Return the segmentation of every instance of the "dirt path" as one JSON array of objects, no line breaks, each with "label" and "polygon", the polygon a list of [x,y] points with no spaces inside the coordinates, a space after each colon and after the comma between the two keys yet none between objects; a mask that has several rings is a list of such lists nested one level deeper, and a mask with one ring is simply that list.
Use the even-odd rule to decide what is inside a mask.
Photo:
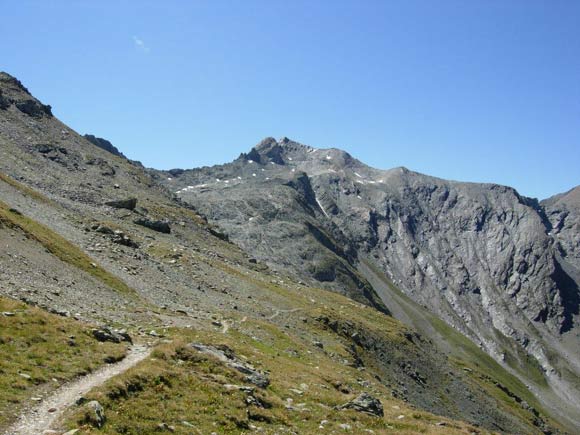
[{"label": "dirt path", "polygon": [[[124,372],[146,358],[152,350],[142,345],[134,345],[130,349],[126,357],[120,362],[103,367],[97,371],[61,387],[34,407],[24,411],[17,421],[3,435],[22,435],[41,434],[48,429],[52,429],[52,426],[68,407],[74,404],[81,396],[115,376]],[[57,411],[48,412],[55,409]]]}]

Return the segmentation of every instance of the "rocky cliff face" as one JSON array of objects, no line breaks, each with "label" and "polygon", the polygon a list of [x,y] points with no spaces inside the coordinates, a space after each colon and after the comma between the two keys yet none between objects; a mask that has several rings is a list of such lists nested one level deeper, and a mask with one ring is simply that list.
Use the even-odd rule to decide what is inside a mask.
[{"label": "rocky cliff face", "polygon": [[163,183],[225,230],[233,240],[268,264],[291,272],[304,279],[373,303],[376,293],[365,278],[369,266],[383,274],[403,292],[470,338],[495,358],[525,378],[530,364],[541,366],[542,374],[562,398],[580,400],[577,386],[580,363],[578,333],[578,280],[579,250],[578,189],[540,204],[535,200],[521,196],[512,188],[491,184],[463,183],[443,180],[399,168],[384,171],[368,167],[345,152],[335,149],[317,149],[285,139],[278,141],[268,138],[230,164],[158,174]]},{"label": "rocky cliff face", "polygon": [[562,258],[567,264],[575,269],[575,274],[580,273],[580,186],[579,186],[567,192],[550,198],[541,202],[551,226],[550,234],[557,243],[558,251]]}]

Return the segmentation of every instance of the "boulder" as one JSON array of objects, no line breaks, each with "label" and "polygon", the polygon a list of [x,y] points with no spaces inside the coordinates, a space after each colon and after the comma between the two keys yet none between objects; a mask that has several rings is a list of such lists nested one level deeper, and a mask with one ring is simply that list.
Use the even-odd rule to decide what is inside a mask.
[{"label": "boulder", "polygon": [[16,106],[21,112],[33,117],[38,118],[45,116],[52,117],[51,106],[49,105],[45,105],[33,99],[28,99],[16,102]]},{"label": "boulder", "polygon": [[139,218],[134,221],[135,224],[142,226],[161,233],[170,234],[171,230],[170,226],[168,222],[163,220],[154,220],[147,218]]},{"label": "boulder", "polygon": [[112,239],[113,243],[119,244],[125,246],[133,248],[138,248],[139,244],[138,243],[134,241],[122,231],[120,230],[115,230]]},{"label": "boulder", "polygon": [[115,231],[111,228],[105,225],[101,224],[96,224],[92,226],[92,228],[93,230],[99,233],[109,235],[114,235],[115,233]]},{"label": "boulder", "polygon": [[127,342],[132,343],[132,340],[130,336],[126,331],[122,330],[113,330],[106,327],[97,329],[93,329],[92,332],[94,338],[101,342],[111,342],[116,343]]},{"label": "boulder", "polygon": [[117,200],[106,202],[105,205],[115,208],[120,209],[134,210],[137,204],[137,199],[135,198],[126,198],[128,199]]},{"label": "boulder", "polygon": [[102,406],[99,402],[94,400],[87,403],[85,409],[86,407],[86,413],[85,418],[85,422],[97,428],[102,428],[106,421],[104,410]]},{"label": "boulder", "polygon": [[246,375],[245,380],[261,388],[267,388],[270,383],[268,375],[255,369],[253,366],[238,359],[232,349],[224,345],[218,347],[194,343],[190,345],[198,351],[211,356],[226,364],[228,367],[232,368],[245,375]]},{"label": "boulder", "polygon": [[358,396],[354,399],[339,407],[340,410],[347,409],[351,409],[356,411],[363,412],[368,414],[377,416],[382,417],[384,416],[384,412],[382,404],[380,400],[376,398],[365,392]]}]

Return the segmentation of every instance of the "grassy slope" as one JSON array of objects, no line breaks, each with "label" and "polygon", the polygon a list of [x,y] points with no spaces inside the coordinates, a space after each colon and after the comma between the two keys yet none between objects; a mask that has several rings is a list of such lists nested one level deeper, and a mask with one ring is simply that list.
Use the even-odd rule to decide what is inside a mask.
[{"label": "grassy slope", "polygon": [[[372,270],[389,288],[395,295],[407,304],[411,304],[418,310],[434,329],[447,343],[451,344],[451,359],[457,366],[467,369],[467,373],[483,388],[492,396],[509,408],[512,412],[526,420],[530,418],[514,400],[498,387],[498,383],[545,415],[548,415],[536,398],[524,384],[466,337],[438,318],[433,315],[411,300],[405,295],[383,274],[369,263],[366,263]],[[539,368],[538,364],[528,357],[525,361],[528,372],[526,375],[541,385],[546,385],[546,381]],[[415,315],[413,310],[409,310],[405,313],[413,318]],[[513,370],[521,371],[522,368],[514,364]]]},{"label": "grassy slope", "polygon": [[11,208],[0,200],[0,224],[14,229],[18,229],[24,232],[29,238],[37,241],[51,253],[63,261],[91,275],[113,289],[123,294],[130,295],[135,295],[134,290],[127,286],[123,281],[99,266],[87,255],[80,249],[64,238],[43,225],[23,215],[19,212]]},{"label": "grassy slope", "polygon": [[[82,434],[140,434],[155,433],[160,422],[173,426],[176,434],[208,433],[233,434],[250,432],[258,427],[262,428],[262,433],[320,433],[320,423],[326,419],[325,432],[344,431],[339,424],[349,424],[353,433],[365,433],[368,429],[377,434],[387,433],[414,434],[419,433],[448,434],[476,432],[485,433],[466,424],[451,421],[412,409],[402,402],[392,398],[388,390],[374,381],[370,375],[339,363],[269,323],[245,320],[245,330],[253,333],[233,330],[227,335],[202,331],[173,331],[173,343],[160,346],[150,359],[91,393],[88,398],[98,400],[106,407],[107,423],[101,431],[85,424],[85,410],[81,408],[71,411],[66,425],[70,428],[82,427]],[[270,373],[271,386],[264,390],[256,388],[255,397],[265,404],[265,408],[246,405],[246,393],[226,388],[227,384],[244,385],[242,375],[211,358],[201,354],[187,346],[191,341],[229,346],[241,358],[246,358],[258,368]],[[365,381],[372,385],[373,394],[381,398],[385,409],[385,418],[378,418],[351,411],[339,411],[333,408],[354,397],[362,388],[357,381]],[[296,410],[287,410],[286,405],[292,406]],[[445,426],[436,424],[444,421]]]},{"label": "grassy slope", "polygon": [[[0,372],[0,430],[9,424],[21,407],[29,402],[31,397],[38,395],[40,391],[49,391],[59,386],[62,382],[91,371],[103,364],[105,358],[120,359],[126,352],[125,344],[101,343],[92,338],[89,325],[48,313],[39,309],[0,296]],[[73,335],[75,346],[70,344]],[[4,312],[14,313],[7,317]]]}]

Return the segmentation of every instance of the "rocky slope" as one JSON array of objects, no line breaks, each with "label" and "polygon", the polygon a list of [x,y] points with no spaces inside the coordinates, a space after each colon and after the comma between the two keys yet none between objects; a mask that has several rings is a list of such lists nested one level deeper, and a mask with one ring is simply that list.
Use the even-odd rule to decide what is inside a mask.
[{"label": "rocky slope", "polygon": [[[279,141],[269,137],[232,163],[213,167],[153,173],[162,183],[224,230],[230,238],[259,259],[310,283],[316,283],[376,306],[377,292],[388,310],[432,338],[453,353],[453,347],[433,326],[428,312],[435,314],[469,338],[527,383],[547,403],[557,403],[554,410],[579,425],[580,409],[573,403],[580,403],[579,377],[580,369],[578,314],[578,189],[539,204],[537,200],[523,197],[512,188],[491,184],[464,183],[438,179],[400,168],[381,170],[371,168],[339,149],[318,149],[283,138]],[[395,302],[399,289],[416,303],[414,319]]]}]

